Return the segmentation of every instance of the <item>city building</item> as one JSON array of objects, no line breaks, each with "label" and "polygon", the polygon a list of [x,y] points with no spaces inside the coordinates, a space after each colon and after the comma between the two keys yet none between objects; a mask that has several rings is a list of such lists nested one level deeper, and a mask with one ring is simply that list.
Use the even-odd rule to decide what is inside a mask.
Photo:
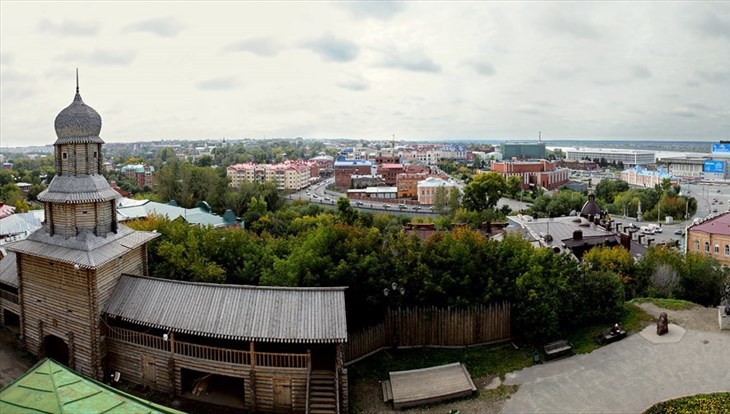
[{"label": "city building", "polygon": [[655,162],[655,153],[652,151],[615,149],[591,148],[574,148],[565,150],[567,160],[577,161],[578,160],[590,160],[596,162],[603,160],[610,164],[614,163],[618,165],[621,163],[626,167],[633,167],[637,165],[653,165]]},{"label": "city building", "polygon": [[223,216],[219,216],[211,212],[211,209],[207,202],[201,201],[196,208],[184,208],[180,207],[173,201],[166,204],[147,200],[136,200],[128,198],[118,198],[117,203],[117,219],[121,222],[137,219],[145,218],[153,216],[164,217],[171,221],[180,220],[194,226],[206,227],[210,226],[214,228],[227,227],[234,227],[240,224],[233,212],[229,209],[224,212]]},{"label": "city building", "polygon": [[351,183],[351,175],[377,175],[377,167],[369,161],[365,160],[351,160],[340,158],[334,162],[335,185],[336,187],[345,189],[350,187]]},{"label": "city building", "polygon": [[355,189],[361,189],[369,187],[382,187],[386,186],[386,183],[382,176],[378,175],[351,175],[351,184],[350,188]]},{"label": "city building", "polygon": [[595,162],[587,160],[560,160],[556,161],[557,168],[565,168],[573,170],[590,171],[595,171],[600,169],[599,164]]},{"label": "city building", "polygon": [[150,166],[145,164],[129,164],[131,165],[126,165],[121,168],[121,174],[127,178],[134,181],[138,187],[152,187],[156,186],[156,174],[154,166]]},{"label": "city building", "polygon": [[380,166],[384,164],[400,164],[400,160],[398,156],[396,155],[391,155],[393,154],[384,155],[382,152],[381,154],[375,157],[375,161],[376,165]]},{"label": "city building", "polygon": [[673,186],[678,184],[678,179],[668,173],[665,168],[660,167],[655,171],[645,169],[640,166],[636,166],[636,167],[622,171],[620,175],[620,179],[627,182],[630,185],[651,188],[657,185],[660,185],[664,179],[669,179]]},{"label": "city building", "polygon": [[397,180],[398,175],[405,172],[404,164],[382,164],[377,167],[377,174],[383,177],[387,186],[396,186]]},{"label": "city building", "polygon": [[518,225],[510,231],[519,233],[524,239],[531,241],[534,246],[549,248],[558,253],[568,252],[579,259],[589,250],[596,246],[622,246],[629,251],[635,257],[645,254],[648,246],[652,242],[632,229],[624,229],[608,220],[595,200],[595,196],[591,193],[588,200],[582,208],[579,216],[548,218],[540,218],[525,215],[509,216],[509,220]]},{"label": "city building", "polygon": [[417,186],[419,182],[424,180],[428,177],[428,173],[423,172],[421,173],[406,173],[398,174],[396,182],[397,192],[397,196],[399,199],[404,198],[417,198],[418,196]]},{"label": "city building", "polygon": [[[101,116],[81,99],[78,89],[72,104],[60,112],[54,123],[58,139],[54,144],[56,172],[48,188],[37,197],[44,205],[44,225],[24,239],[4,245],[8,253],[0,262],[0,323],[18,328],[24,350],[39,358],[50,358],[84,376],[101,382],[116,377],[159,393],[211,403],[209,395],[216,395],[215,402],[239,410],[265,412],[305,412],[308,405],[329,412],[348,412],[347,372],[343,364],[343,346],[347,341],[344,287],[304,288],[241,286],[186,282],[147,277],[147,243],[159,235],[154,232],[135,231],[117,222],[117,194],[100,173],[102,162]],[[199,397],[193,392],[202,383],[207,391]]]},{"label": "city building", "polygon": [[418,162],[427,165],[435,165],[442,160],[452,160],[459,161],[467,159],[467,147],[459,145],[418,145],[411,147],[399,147],[397,153],[402,163],[403,161],[412,162]]},{"label": "city building", "polygon": [[428,205],[433,205],[435,196],[438,188],[444,188],[446,191],[446,201],[448,201],[451,193],[451,191],[460,191],[457,185],[453,181],[449,181],[436,177],[429,177],[424,180],[419,182],[417,185],[417,198],[419,204]]},{"label": "city building", "polygon": [[397,187],[368,187],[361,189],[353,189],[347,190],[347,197],[351,199],[365,200],[387,202],[391,202],[397,199]]},{"label": "city building", "polygon": [[334,169],[334,158],[330,156],[324,155],[320,155],[309,159],[314,162],[318,168],[317,174],[312,174],[312,177],[316,177],[318,174],[321,178],[330,177],[333,175]]},{"label": "city building", "polygon": [[703,253],[714,258],[723,265],[730,266],[730,211],[720,214],[692,224],[687,227],[685,249],[686,252],[690,251]]},{"label": "city building", "polygon": [[500,174],[506,179],[512,176],[516,176],[520,178],[523,189],[528,189],[532,186],[536,185],[544,188],[548,190],[553,190],[560,187],[568,182],[569,178],[569,170],[557,168],[556,163],[545,160],[537,161],[492,162],[491,166],[491,170]]},{"label": "city building", "polygon": [[309,161],[284,161],[286,162],[275,164],[266,164],[246,163],[233,165],[226,168],[227,175],[231,180],[230,185],[235,188],[239,187],[242,182],[254,182],[258,183],[271,182],[275,184],[278,190],[290,190],[297,191],[310,185],[313,179],[318,179],[319,173],[313,174],[313,169],[318,172],[318,167],[317,162]]},{"label": "city building", "polygon": [[504,142],[500,144],[501,160],[521,159],[542,159],[546,157],[546,150],[545,143],[540,141],[534,142]]},{"label": "city building", "polygon": [[673,176],[684,178],[702,179],[704,175],[704,162],[710,158],[706,157],[692,157],[686,156],[684,157],[671,157],[661,158],[661,162],[666,165],[667,173]]}]

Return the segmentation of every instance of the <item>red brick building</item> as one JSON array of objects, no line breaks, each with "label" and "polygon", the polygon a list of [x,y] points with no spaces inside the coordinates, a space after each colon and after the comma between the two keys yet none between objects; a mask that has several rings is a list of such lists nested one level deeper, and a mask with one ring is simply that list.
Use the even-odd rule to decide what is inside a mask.
[{"label": "red brick building", "polygon": [[417,187],[418,182],[425,180],[428,176],[428,173],[416,173],[412,174],[406,173],[401,173],[403,174],[398,174],[396,183],[397,191],[397,198],[415,198],[418,196]]},{"label": "red brick building", "polygon": [[372,162],[360,160],[351,160],[339,159],[334,164],[335,182],[335,186],[339,188],[350,188],[352,175],[374,175]]},{"label": "red brick building", "polygon": [[529,189],[531,184],[540,186],[548,190],[553,190],[567,183],[569,179],[569,173],[567,169],[561,169],[557,168],[555,163],[545,160],[537,161],[505,162],[493,162],[491,165],[492,171],[502,174],[506,179],[512,176],[516,176],[520,177],[523,189]]},{"label": "red brick building", "polygon": [[405,172],[405,167],[401,164],[383,164],[378,166],[377,173],[383,177],[387,186],[396,186],[397,180],[397,176]]}]

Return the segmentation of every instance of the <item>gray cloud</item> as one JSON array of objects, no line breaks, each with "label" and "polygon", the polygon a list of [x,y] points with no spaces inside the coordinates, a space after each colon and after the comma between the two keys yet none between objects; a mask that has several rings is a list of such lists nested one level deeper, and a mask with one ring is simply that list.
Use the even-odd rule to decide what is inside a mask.
[{"label": "gray cloud", "polygon": [[596,27],[589,23],[587,19],[583,18],[568,17],[560,12],[555,12],[557,13],[550,14],[545,21],[546,27],[552,31],[559,34],[566,34],[574,37],[586,39],[595,40],[600,38],[600,34]]},{"label": "gray cloud", "polygon": [[87,22],[65,19],[59,23],[55,23],[47,19],[42,19],[38,25],[38,31],[50,33],[55,35],[66,36],[94,36],[98,34],[100,26],[97,22]]},{"label": "gray cloud", "polygon": [[238,85],[236,80],[232,75],[227,77],[220,77],[208,79],[197,83],[196,85],[198,89],[207,90],[226,90],[235,88]]},{"label": "gray cloud", "polygon": [[676,108],[672,113],[672,115],[681,116],[687,118],[693,118],[697,117],[697,116],[696,112],[692,111],[687,108]]},{"label": "gray cloud", "polygon": [[700,32],[709,36],[718,37],[722,37],[730,39],[730,18],[721,17],[716,14],[706,14],[702,20],[696,26]]},{"label": "gray cloud", "polygon": [[472,68],[477,74],[484,76],[491,76],[495,75],[496,71],[494,67],[491,63],[483,61],[478,61],[474,60],[472,61],[466,61],[466,65]]},{"label": "gray cloud", "polygon": [[364,91],[369,89],[370,87],[369,83],[365,79],[361,78],[354,78],[339,82],[338,81],[337,86],[341,88],[350,90],[355,91]]},{"label": "gray cloud", "polygon": [[88,53],[76,51],[72,51],[57,57],[63,61],[90,63],[104,65],[116,65],[125,66],[130,64],[136,58],[136,52],[132,50],[107,50],[97,49]]},{"label": "gray cloud", "polygon": [[348,62],[357,58],[360,50],[359,46],[353,42],[345,39],[338,39],[332,33],[328,33],[319,38],[302,43],[302,47],[310,50],[318,54],[325,60],[340,62]]},{"label": "gray cloud", "polygon": [[146,32],[155,34],[162,37],[174,37],[183,30],[184,26],[176,21],[175,19],[167,17],[163,17],[159,18],[153,18],[141,21],[128,25],[125,29],[125,31],[132,32]]},{"label": "gray cloud", "polygon": [[282,45],[271,37],[254,37],[226,46],[224,50],[230,52],[249,52],[260,56],[271,57],[276,55],[283,50],[283,45]]},{"label": "gray cloud", "polygon": [[401,12],[404,8],[404,4],[399,1],[389,1],[340,1],[338,5],[349,12],[353,17],[360,18],[364,18],[389,19]]},{"label": "gray cloud", "polygon": [[698,70],[696,73],[700,78],[706,82],[713,83],[723,83],[730,80],[730,72],[710,71]]},{"label": "gray cloud", "polygon": [[384,54],[379,63],[380,66],[417,72],[426,72],[437,73],[441,72],[441,67],[432,59],[419,49],[399,50],[392,49],[382,53]]},{"label": "gray cloud", "polygon": [[652,75],[651,71],[645,66],[641,65],[635,65],[630,68],[631,73],[634,77],[643,79],[650,78]]}]

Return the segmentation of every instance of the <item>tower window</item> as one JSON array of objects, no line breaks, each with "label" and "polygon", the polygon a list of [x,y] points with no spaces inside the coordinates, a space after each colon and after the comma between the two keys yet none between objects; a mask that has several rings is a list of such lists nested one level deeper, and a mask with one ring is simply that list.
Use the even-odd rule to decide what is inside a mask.
[{"label": "tower window", "polygon": [[63,160],[67,159],[67,154],[68,153],[64,152],[62,154],[62,159],[65,159]]},{"label": "tower window", "polygon": [[87,211],[83,210],[85,211],[82,211],[82,214],[87,214]]},{"label": "tower window", "polygon": [[97,151],[94,151],[93,153],[93,157],[96,158],[97,158],[98,154],[97,156]]}]

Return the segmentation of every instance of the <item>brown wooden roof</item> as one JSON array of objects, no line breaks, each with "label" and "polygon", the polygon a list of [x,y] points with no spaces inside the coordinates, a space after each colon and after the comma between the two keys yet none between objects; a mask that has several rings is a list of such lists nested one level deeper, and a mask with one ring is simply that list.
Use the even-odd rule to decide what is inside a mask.
[{"label": "brown wooden roof", "polygon": [[346,342],[347,336],[344,288],[311,288],[265,287],[196,283],[135,276],[123,275],[116,287],[107,306],[106,312],[109,316],[151,327],[171,330],[177,332],[220,338],[266,342],[303,343],[327,343]]}]

